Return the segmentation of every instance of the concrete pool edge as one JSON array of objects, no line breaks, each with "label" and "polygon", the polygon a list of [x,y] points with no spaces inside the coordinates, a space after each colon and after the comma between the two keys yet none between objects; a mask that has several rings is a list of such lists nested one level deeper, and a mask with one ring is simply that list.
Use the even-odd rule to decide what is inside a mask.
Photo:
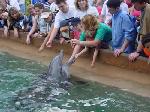
[{"label": "concrete pool edge", "polygon": [[[90,63],[91,59],[88,58],[86,58],[90,56],[84,56],[80,58],[72,68],[71,66],[71,72],[73,75],[74,76],[82,79],[94,81],[99,82],[104,84],[113,86],[121,88],[124,90],[126,90],[143,96],[150,97],[150,77],[149,72],[145,73],[138,72],[131,70],[127,70],[127,68],[124,69],[120,68],[107,64],[104,62],[103,62],[99,60],[104,59],[100,57],[98,60],[101,62],[96,63],[96,67],[92,69],[91,67],[90,69]],[[33,45],[28,46],[23,43],[25,42],[21,42],[20,39],[10,38],[11,39],[6,39],[2,37],[0,39],[0,51],[7,52],[13,55],[37,61],[47,65],[48,64],[51,57],[53,57],[62,47],[65,51],[65,57],[69,58],[67,57],[71,54],[71,50],[69,47],[69,50],[65,49],[66,47],[60,45],[54,49],[54,48],[50,50],[48,49],[44,50],[42,53],[36,52],[39,50],[36,48],[40,46],[36,45],[35,46],[36,43]],[[36,40],[33,42],[38,41],[40,40]],[[147,64],[148,63],[144,62],[142,63],[146,63]],[[127,61],[126,59],[125,63]],[[117,60],[119,59],[114,59]]]},{"label": "concrete pool edge", "polygon": [[[149,73],[150,75],[150,64],[148,64],[146,58],[142,57],[140,57],[134,62],[130,62],[129,63],[128,58],[126,54],[122,54],[121,56],[117,57],[117,58],[113,56],[112,51],[108,50],[101,50],[101,52],[97,60],[97,62],[101,62],[115,66],[131,70],[140,72],[145,73]],[[64,45],[60,45],[60,44],[56,42],[53,44],[53,48],[52,46],[51,51],[58,51],[62,49],[64,49],[64,52],[69,55],[71,55],[72,49],[69,44]],[[21,32],[20,33],[20,38],[18,39],[14,38],[13,34],[13,30],[12,32],[11,30],[9,35],[10,35],[9,39],[19,42],[23,44],[25,44],[26,36],[27,38],[27,33]],[[32,45],[39,48],[41,44],[43,41],[43,39],[41,38],[34,38],[32,41]],[[0,30],[0,38],[5,39],[3,34],[3,30],[1,28]],[[91,58],[90,54],[89,54],[84,57],[88,58]],[[47,47],[46,49],[48,49]]]}]

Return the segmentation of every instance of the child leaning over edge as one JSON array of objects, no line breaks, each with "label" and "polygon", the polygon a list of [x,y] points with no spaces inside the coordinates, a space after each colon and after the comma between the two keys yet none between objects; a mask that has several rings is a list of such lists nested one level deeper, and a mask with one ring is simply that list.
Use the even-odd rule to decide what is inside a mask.
[{"label": "child leaning over edge", "polygon": [[[72,39],[71,41],[72,45],[75,45],[72,55],[68,61],[69,62],[75,59],[81,55],[82,53],[86,52],[88,47],[95,47],[95,50],[93,55],[93,59],[91,65],[93,67],[95,63],[99,48],[101,48],[107,46],[108,46],[109,43],[112,37],[112,35],[111,28],[103,23],[98,22],[98,20],[95,16],[91,15],[87,15],[83,17],[81,21],[82,31],[82,33],[80,35],[80,40],[76,39]],[[83,46],[84,47],[86,48],[84,49],[80,52],[80,50]],[[105,46],[103,46],[104,44],[105,42]]]},{"label": "child leaning over edge", "polygon": [[10,8],[10,9],[8,13],[8,26],[11,31],[13,28],[14,32],[14,37],[18,38],[19,36],[19,32],[20,30],[23,31],[25,30],[27,20],[26,16],[21,14],[15,7],[14,7]]},{"label": "child leaning over edge", "polygon": [[51,32],[53,28],[53,23],[54,19],[53,14],[51,11],[47,9],[48,10],[45,9],[41,15],[41,18],[44,19],[45,23],[46,23],[46,27],[47,33],[45,36],[45,38],[39,49],[39,51],[42,51],[46,45],[47,42],[50,36]]},{"label": "child leaning over edge", "polygon": [[40,3],[37,3],[34,5],[35,17],[32,16],[32,27],[30,31],[27,36],[26,41],[27,44],[30,44],[31,42],[31,37],[33,37],[33,35],[36,36],[34,34],[38,31],[36,30],[40,30],[40,26],[44,26],[40,24],[43,23],[44,24],[43,18],[42,20],[41,17],[41,13],[43,12],[44,6],[44,5]]}]

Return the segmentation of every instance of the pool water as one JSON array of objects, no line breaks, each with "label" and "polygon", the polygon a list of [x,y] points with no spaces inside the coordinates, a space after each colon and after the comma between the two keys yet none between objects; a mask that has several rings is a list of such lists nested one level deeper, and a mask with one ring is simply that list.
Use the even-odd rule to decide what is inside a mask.
[{"label": "pool water", "polygon": [[[25,105],[21,105],[19,101],[18,103],[16,100],[16,96],[20,97],[19,96],[18,94],[31,86],[35,80],[37,80],[39,75],[40,75],[47,70],[47,66],[41,64],[30,60],[17,57],[10,55],[7,53],[0,53],[0,112],[150,112],[150,98],[143,97],[124,91],[120,90],[120,89],[92,82],[88,82],[76,81],[72,79],[73,86],[72,86],[66,90],[65,90],[63,94],[59,94],[53,98],[53,100],[46,101],[40,100],[32,100],[32,102],[28,103],[28,102],[30,98],[26,99],[27,98],[21,99],[27,104]],[[25,95],[28,93],[25,93],[21,95]],[[55,91],[56,93],[59,91]],[[43,97],[45,96],[41,96],[39,97]]]}]

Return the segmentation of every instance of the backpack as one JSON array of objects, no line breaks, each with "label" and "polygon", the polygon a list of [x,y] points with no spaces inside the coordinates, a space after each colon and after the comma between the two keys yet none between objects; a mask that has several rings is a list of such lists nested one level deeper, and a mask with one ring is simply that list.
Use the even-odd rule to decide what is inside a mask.
[{"label": "backpack", "polygon": [[79,22],[80,24],[81,19],[80,21],[80,18],[76,18],[72,17],[72,18],[67,19],[60,22],[60,27],[69,26],[76,26]]}]

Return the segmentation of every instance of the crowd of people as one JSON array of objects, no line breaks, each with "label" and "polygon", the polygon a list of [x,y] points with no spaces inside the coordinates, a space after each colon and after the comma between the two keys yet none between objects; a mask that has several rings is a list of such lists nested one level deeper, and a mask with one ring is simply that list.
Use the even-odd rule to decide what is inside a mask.
[{"label": "crowd of people", "polygon": [[55,40],[59,40],[60,44],[71,43],[71,47],[73,48],[73,52],[71,56],[68,61],[75,60],[89,49],[94,49],[93,58],[91,65],[93,67],[100,49],[109,49],[113,51],[115,57],[121,56],[119,55],[123,53],[128,54],[129,61],[134,61],[140,56],[147,57],[149,64],[150,56],[150,7],[149,0],[46,0],[32,0],[30,5],[26,6],[25,4],[25,0],[1,0],[0,5],[0,28],[4,28],[4,35],[6,38],[9,37],[9,30],[14,30],[14,37],[19,38],[19,32],[28,32],[26,39],[27,45],[31,43],[31,39],[38,38],[42,38],[44,40],[39,49],[40,52],[46,47],[53,47],[52,43]]}]

